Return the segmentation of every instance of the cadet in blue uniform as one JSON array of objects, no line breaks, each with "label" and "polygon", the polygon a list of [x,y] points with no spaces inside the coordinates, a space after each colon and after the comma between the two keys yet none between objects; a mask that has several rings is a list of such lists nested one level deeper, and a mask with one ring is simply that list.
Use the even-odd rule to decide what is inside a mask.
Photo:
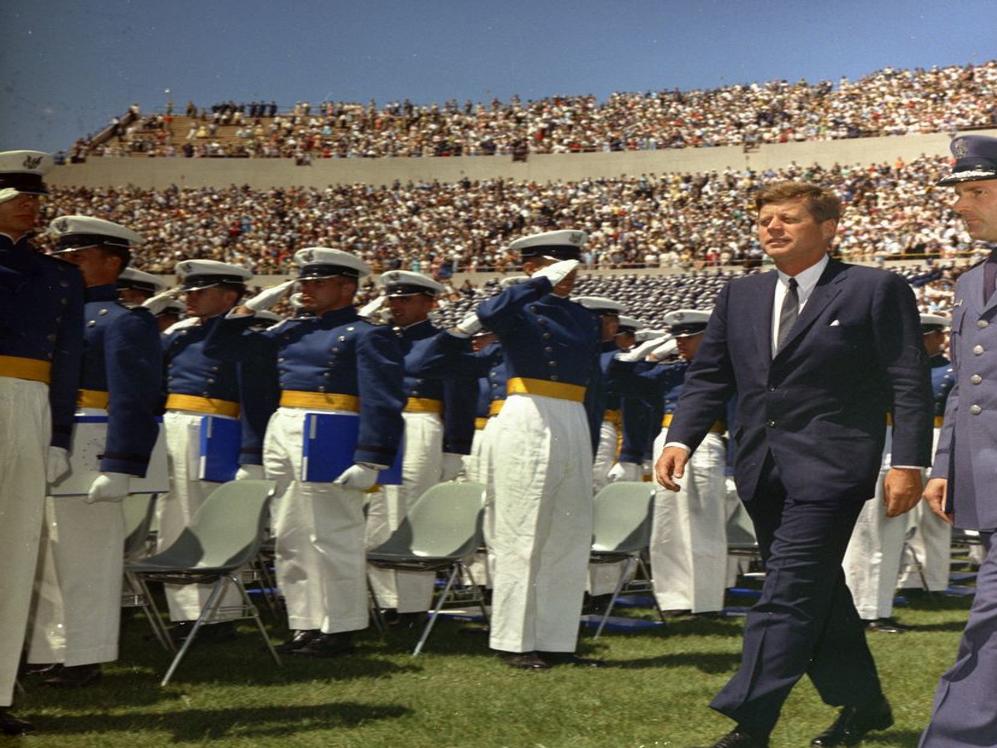
[{"label": "cadet in blue uniform", "polygon": [[32,730],[31,725],[9,713],[27,622],[45,505],[46,483],[55,483],[69,468],[68,458],[83,344],[83,284],[78,270],[68,263],[38,253],[28,241],[38,222],[41,195],[47,192],[41,176],[52,166],[51,156],[37,151],[0,152],[0,546],[3,550],[3,572],[0,579],[0,731],[11,736]]},{"label": "cadet in blue uniform", "polygon": [[[370,274],[367,265],[349,253],[322,247],[299,249],[294,258],[300,269],[301,304],[312,315],[288,320],[264,332],[245,332],[253,318],[236,315],[221,321],[209,341],[208,352],[234,361],[259,353],[276,358],[281,390],[280,405],[268,424],[264,449],[265,474],[278,483],[278,508],[275,520],[277,580],[286,602],[292,638],[280,647],[284,652],[321,657],[338,655],[352,650],[352,632],[368,626],[363,504],[363,492],[375,485],[378,471],[392,465],[401,441],[405,400],[403,358],[399,338],[389,327],[373,325],[360,318],[353,304],[360,277]],[[303,459],[306,420],[316,414],[348,416],[359,420],[354,462],[332,481],[309,479]],[[252,313],[252,307],[242,307],[236,314]]]},{"label": "cadet in blue uniform", "polygon": [[[911,513],[911,526],[917,528],[908,543],[921,565],[920,572],[908,568],[901,576],[899,587],[908,590],[925,588],[932,592],[941,592],[947,589],[949,582],[951,559],[951,526],[932,512],[926,502],[920,502]],[[949,318],[931,314],[921,314],[922,334],[929,360],[934,398],[934,448],[937,448],[948,396],[956,382],[951,362],[944,354]]]},{"label": "cadet in blue uniform", "polygon": [[509,288],[480,304],[476,314],[459,323],[453,334],[441,336],[437,342],[446,347],[445,338],[469,337],[483,325],[494,332],[501,342],[508,372],[507,397],[487,443],[492,472],[487,491],[495,503],[495,528],[492,544],[495,560],[490,646],[502,653],[513,668],[543,669],[558,661],[574,659],[592,531],[592,433],[599,427],[594,412],[585,410],[586,390],[598,378],[599,317],[568,299],[585,233],[565,230],[536,235],[515,241],[509,247],[520,252],[529,280]]},{"label": "cadet in blue uniform", "polygon": [[85,497],[67,496],[46,499],[46,531],[43,535],[28,663],[58,663],[47,672],[46,685],[84,687],[101,676],[101,663],[117,660],[123,558],[124,520],[119,502],[128,494],[132,476],[144,477],[159,430],[157,418],[161,403],[162,356],[158,329],[152,315],[141,307],[130,310],[117,301],[116,279],[142,238],[126,227],[100,219],[81,216],[62,216],[51,223],[50,232],[57,241],[57,254],[81,268],[85,286],[85,344],[76,418],[83,423],[104,416],[107,420],[98,471]]},{"label": "cadet in blue uniform", "polygon": [[127,306],[136,306],[141,304],[154,296],[163,292],[167,289],[168,283],[163,277],[142,271],[132,267],[126,267],[118,278],[117,285],[120,301]]},{"label": "cadet in blue uniform", "polygon": [[[372,547],[387,539],[401,524],[409,508],[428,488],[442,481],[453,480],[463,469],[463,456],[469,453],[474,430],[477,380],[468,376],[458,377],[452,371],[449,376],[436,378],[418,377],[406,371],[404,381],[406,400],[404,411],[404,455],[401,485],[389,485],[371,496],[367,516],[367,543]],[[430,322],[428,316],[444,286],[427,276],[409,271],[393,270],[382,274],[379,280],[406,361],[417,358],[421,352],[440,331]],[[431,603],[435,574],[423,572],[399,572],[374,568],[369,574],[379,605],[399,616],[427,611]]]},{"label": "cadet in blue uniform", "polygon": [[[165,548],[179,536],[203,501],[223,477],[218,475],[215,481],[202,479],[200,469],[200,433],[207,418],[240,422],[241,453],[238,461],[241,466],[260,465],[263,426],[275,406],[275,393],[268,391],[266,373],[272,362],[251,357],[239,365],[224,361],[206,351],[205,341],[210,333],[239,301],[252,274],[242,267],[210,260],[186,260],[177,265],[188,316],[164,333],[163,344],[167,376],[164,423],[170,467],[171,492],[157,504],[160,549]],[[211,585],[166,585],[171,619],[178,622],[173,634],[177,638],[185,638],[210,594]],[[230,622],[202,630],[207,640],[230,637],[234,631]],[[229,589],[221,601],[223,607],[242,605],[238,590]],[[229,611],[221,610],[214,620],[231,617]]]}]

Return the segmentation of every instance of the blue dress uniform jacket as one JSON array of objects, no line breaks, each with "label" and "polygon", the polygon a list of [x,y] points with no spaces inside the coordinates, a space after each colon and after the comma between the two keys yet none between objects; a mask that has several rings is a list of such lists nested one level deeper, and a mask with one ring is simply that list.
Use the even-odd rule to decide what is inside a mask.
[{"label": "blue dress uniform jacket", "polygon": [[620,460],[640,464],[653,450],[653,441],[660,432],[663,414],[672,412],[681,390],[681,385],[688,367],[688,362],[679,362],[664,364],[655,364],[648,362],[622,362],[615,359],[610,363],[610,371],[617,381],[620,388],[626,390],[628,394],[622,400],[623,433]]},{"label": "blue dress uniform jacket", "polygon": [[100,471],[145,476],[150,456],[158,435],[157,415],[159,411],[162,381],[162,352],[158,327],[153,316],[143,308],[130,309],[117,302],[117,289],[115,284],[86,288],[84,313],[85,325],[85,342],[80,389],[100,393],[108,393],[108,423],[105,449],[101,457]]},{"label": "blue dress uniform jacket", "polygon": [[51,445],[65,449],[70,446],[83,348],[83,283],[78,269],[65,261],[39,253],[24,236],[15,243],[6,234],[0,234],[0,362],[4,362],[3,370],[13,372],[3,375],[18,378],[37,378],[17,376],[20,359],[26,359],[28,368],[38,368],[32,362],[52,365],[48,379],[52,424]]},{"label": "blue dress uniform jacket", "polygon": [[601,326],[599,316],[575,302],[552,294],[550,281],[542,277],[535,277],[509,288],[478,305],[477,314],[484,326],[500,335],[509,379],[522,378],[545,380],[591,388],[586,394],[585,402],[594,454],[603,412],[598,412],[599,364]]},{"label": "blue dress uniform jacket", "polygon": [[934,414],[937,424],[944,415],[949,394],[955,384],[955,374],[950,361],[943,355],[939,354],[928,359],[931,370],[931,378],[934,401]]},{"label": "blue dress uniform jacket", "polygon": [[395,331],[400,336],[402,352],[405,360],[404,390],[407,398],[424,398],[442,401],[444,427],[443,452],[469,455],[473,438],[477,393],[476,380],[467,376],[457,376],[458,370],[453,371],[449,376],[434,378],[414,376],[409,370],[407,361],[419,359],[422,351],[440,331],[427,320]]},{"label": "blue dress uniform jacket", "polygon": [[406,402],[403,378],[403,357],[399,338],[389,327],[373,325],[359,317],[352,306],[320,316],[291,319],[262,332],[246,331],[253,317],[237,317],[220,320],[208,340],[207,353],[230,361],[245,360],[246,356],[276,357],[280,390],[359,396],[360,417],[358,445],[354,455],[355,461],[382,465],[392,465],[400,443],[404,427],[401,413]]},{"label": "blue dress uniform jacket", "polygon": [[166,384],[167,394],[183,394],[238,403],[242,431],[239,464],[261,464],[263,435],[266,423],[276,406],[276,394],[273,389],[272,360],[263,354],[250,355],[237,362],[225,359],[208,351],[207,340],[210,334],[223,321],[221,315],[173,331],[162,338],[167,375]]},{"label": "blue dress uniform jacket", "polygon": [[997,502],[993,494],[994,473],[997,467],[997,382],[994,378],[997,367],[997,293],[984,303],[983,296],[984,262],[960,276],[955,288],[949,345],[955,382],[948,395],[944,419],[932,470],[932,477],[947,478],[947,511],[952,512],[955,526],[960,528],[988,530],[997,529]]}]

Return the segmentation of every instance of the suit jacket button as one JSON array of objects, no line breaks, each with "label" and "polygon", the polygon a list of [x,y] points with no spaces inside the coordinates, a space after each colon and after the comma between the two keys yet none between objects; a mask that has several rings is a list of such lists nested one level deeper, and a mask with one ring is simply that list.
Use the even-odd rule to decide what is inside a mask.
[{"label": "suit jacket button", "polygon": [[776,421],[773,419],[771,419],[767,421],[766,425],[771,428],[774,428],[776,425]]},{"label": "suit jacket button", "polygon": [[980,414],[982,411],[982,407],[976,404],[973,404],[970,408],[970,412],[971,414],[976,415]]}]

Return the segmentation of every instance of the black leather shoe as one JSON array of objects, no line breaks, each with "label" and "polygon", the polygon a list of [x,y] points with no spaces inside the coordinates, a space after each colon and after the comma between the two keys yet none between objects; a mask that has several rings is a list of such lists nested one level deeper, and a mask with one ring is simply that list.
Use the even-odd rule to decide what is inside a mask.
[{"label": "black leather shoe", "polygon": [[292,654],[313,657],[333,657],[347,654],[353,651],[352,632],[343,632],[328,634],[320,632],[303,646],[292,651]]},{"label": "black leather shoe", "polygon": [[6,707],[0,707],[0,733],[9,736],[16,736],[26,734],[31,732],[35,729],[32,724],[26,721],[19,719],[12,715]]},{"label": "black leather shoe", "polygon": [[92,685],[102,678],[102,669],[100,664],[90,664],[77,666],[64,666],[56,672],[43,680],[44,685],[63,688],[80,688]]},{"label": "black leather shoe", "polygon": [[62,663],[38,663],[34,664],[28,664],[24,665],[18,676],[41,676],[48,677],[53,675],[63,668]]},{"label": "black leather shoe", "polygon": [[883,695],[877,699],[861,706],[847,706],[842,709],[838,717],[830,727],[811,741],[811,746],[815,748],[829,748],[833,746],[851,746],[858,745],[869,731],[886,729],[893,725],[894,721],[889,702]]},{"label": "black leather shoe", "polygon": [[517,669],[530,670],[543,670],[551,668],[551,664],[543,658],[536,652],[527,652],[523,653],[502,653],[500,656],[504,663],[510,667]]},{"label": "black leather shoe", "polygon": [[882,618],[874,620],[865,621],[865,627],[867,631],[885,633],[903,633],[909,631],[910,627],[901,624],[891,618]]},{"label": "black leather shoe", "polygon": [[538,652],[537,654],[546,662],[551,666],[560,666],[565,665],[596,668],[603,667],[605,663],[599,660],[580,657],[573,653],[562,653]]},{"label": "black leather shoe", "polygon": [[738,728],[725,735],[713,744],[712,748],[767,748],[768,744],[768,740],[760,740],[742,729]]},{"label": "black leather shoe", "polygon": [[275,647],[276,651],[283,654],[291,653],[305,646],[322,633],[319,629],[312,630],[296,630],[288,640]]}]

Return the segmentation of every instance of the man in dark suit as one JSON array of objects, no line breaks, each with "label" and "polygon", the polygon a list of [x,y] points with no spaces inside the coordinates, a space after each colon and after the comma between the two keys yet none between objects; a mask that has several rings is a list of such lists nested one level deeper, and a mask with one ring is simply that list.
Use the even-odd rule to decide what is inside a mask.
[{"label": "man in dark suit", "polygon": [[737,394],[735,482],[754,524],[767,572],[761,597],[747,616],[741,667],[710,705],[738,722],[736,728],[717,742],[713,748],[750,748],[766,745],[783,703],[796,681],[807,673],[826,704],[844,707],[831,727],[812,741],[813,746],[855,745],[868,730],[887,728],[893,721],[853,602],[844,581],[841,562],[859,510],[874,495],[887,417],[893,417],[893,467],[886,476],[884,497],[890,517],[907,511],[920,499],[921,470],[930,460],[932,417],[931,389],[914,294],[897,274],[832,261],[829,252],[841,211],[839,198],[815,185],[787,182],[763,188],[755,197],[759,240],[778,270],[732,281],[720,294],[669,429],[668,442],[655,467],[658,481],[676,491],[690,454],[723,414],[729,396]]},{"label": "man in dark suit", "polygon": [[959,528],[978,530],[987,553],[977,575],[976,592],[955,664],[940,679],[930,723],[921,738],[921,748],[991,745],[997,740],[997,710],[992,693],[997,676],[997,544],[993,539],[997,526],[997,502],[993,490],[994,463],[993,451],[997,438],[994,374],[997,367],[997,314],[997,214],[997,138],[973,135],[954,138],[950,147],[957,160],[952,174],[941,179],[939,185],[953,185],[958,196],[953,209],[964,221],[971,238],[991,243],[991,256],[962,275],[955,288],[951,325],[950,350],[955,383],[949,394],[937,451],[924,496],[936,515]]}]

